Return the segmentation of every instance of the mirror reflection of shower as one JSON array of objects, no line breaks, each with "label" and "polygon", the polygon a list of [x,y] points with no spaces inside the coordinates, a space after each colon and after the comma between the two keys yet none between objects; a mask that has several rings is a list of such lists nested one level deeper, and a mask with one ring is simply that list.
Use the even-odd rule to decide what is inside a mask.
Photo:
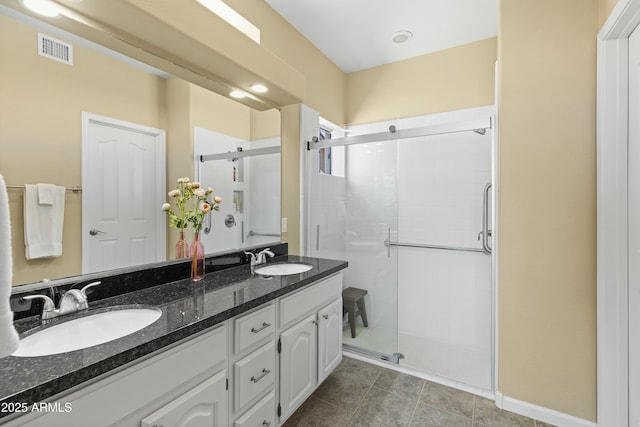
[{"label": "mirror reflection of shower", "polygon": [[194,147],[197,178],[204,186],[214,188],[215,194],[223,198],[219,211],[208,215],[203,240],[207,253],[248,247],[280,241],[280,138],[276,137],[258,140],[245,140],[205,129],[196,127],[194,134]]}]

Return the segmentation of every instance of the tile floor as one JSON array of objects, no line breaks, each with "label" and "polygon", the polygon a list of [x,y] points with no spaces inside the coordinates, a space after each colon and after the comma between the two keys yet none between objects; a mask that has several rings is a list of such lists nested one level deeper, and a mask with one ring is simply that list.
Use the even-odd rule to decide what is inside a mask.
[{"label": "tile floor", "polygon": [[439,427],[552,427],[551,425],[512,413],[498,409],[493,401],[419,378],[357,360],[345,357],[343,361],[315,392],[285,423],[283,427],[312,426],[338,427],[343,426],[383,427],[402,426]]}]

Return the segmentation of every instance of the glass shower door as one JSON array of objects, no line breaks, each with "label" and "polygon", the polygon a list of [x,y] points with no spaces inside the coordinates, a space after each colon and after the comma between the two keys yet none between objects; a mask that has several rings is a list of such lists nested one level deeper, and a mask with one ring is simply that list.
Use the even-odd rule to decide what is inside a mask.
[{"label": "glass shower door", "polygon": [[[401,362],[404,366],[449,380],[486,390],[492,390],[492,276],[490,225],[487,221],[491,218],[488,184],[491,180],[491,153],[492,133],[489,128],[484,134],[470,131],[403,139],[399,145],[398,197],[399,211],[399,349],[407,357]],[[489,240],[483,240],[485,232]]]},{"label": "glass shower door", "polygon": [[356,318],[354,335],[346,315],[343,326],[343,342],[346,348],[353,351],[368,353],[378,358],[397,361],[398,343],[398,286],[397,249],[386,243],[396,238],[398,227],[397,200],[397,145],[393,140],[342,146],[323,146],[309,151],[307,168],[311,198],[309,202],[308,253],[313,257],[344,259],[349,262],[349,268],[344,271],[344,288],[352,288],[364,293],[364,308]]}]

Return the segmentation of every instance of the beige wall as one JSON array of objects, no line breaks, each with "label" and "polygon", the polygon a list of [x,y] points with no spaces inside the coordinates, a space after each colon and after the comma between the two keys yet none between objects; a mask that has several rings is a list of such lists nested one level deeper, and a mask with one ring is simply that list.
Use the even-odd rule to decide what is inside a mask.
[{"label": "beige wall", "polygon": [[[73,67],[37,55],[37,31],[0,14],[0,47],[3,53],[0,93],[0,170],[8,184],[21,185],[28,183],[47,182],[65,186],[81,185],[81,112],[83,111],[160,128],[165,128],[165,91],[164,80],[79,46],[75,46]],[[27,261],[24,256],[22,190],[8,190],[11,210],[14,284],[78,274],[81,270],[81,195],[67,192],[66,198],[62,257]]]},{"label": "beige wall", "polygon": [[251,109],[239,103],[192,84],[190,84],[190,99],[191,125],[212,130],[245,140],[250,140],[250,127]]},{"label": "beige wall", "polygon": [[497,54],[497,40],[496,37],[361,71],[347,74],[347,97],[348,101],[346,123],[357,124],[414,116],[494,104],[494,73]]},{"label": "beige wall", "polygon": [[599,29],[603,25],[611,13],[613,9],[618,2],[618,0],[599,0]]},{"label": "beige wall", "polygon": [[499,103],[499,325],[499,389],[504,395],[589,420],[596,420],[596,174],[595,130],[596,74],[596,34],[598,27],[598,5],[596,0],[522,0],[517,2],[502,0],[500,6],[498,57],[500,66]]},{"label": "beige wall", "polygon": [[341,124],[346,122],[346,75],[310,42],[276,12],[263,0],[228,0],[227,3],[261,30],[261,42],[262,46],[274,53],[302,73],[306,80],[306,95],[303,103],[320,112],[322,116],[335,123]]},{"label": "beige wall", "polygon": [[273,109],[271,110],[263,111],[251,110],[250,129],[251,140],[258,140],[280,136],[281,130],[280,111]]}]

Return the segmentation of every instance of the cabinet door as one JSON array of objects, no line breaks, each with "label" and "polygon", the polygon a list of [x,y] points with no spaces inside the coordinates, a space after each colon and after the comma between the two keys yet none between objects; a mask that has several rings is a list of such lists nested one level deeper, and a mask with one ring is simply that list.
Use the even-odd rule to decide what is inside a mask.
[{"label": "cabinet door", "polygon": [[315,314],[304,319],[281,334],[280,381],[280,402],[282,411],[281,420],[286,419],[313,391],[317,384],[317,329]]},{"label": "cabinet door", "polygon": [[319,325],[318,332],[318,383],[320,383],[335,369],[342,359],[342,326],[343,320],[342,303],[342,299],[339,298],[318,312]]},{"label": "cabinet door", "polygon": [[226,370],[223,370],[175,400],[166,405],[142,420],[141,427],[168,427],[172,426],[189,427],[226,427],[228,423],[228,405],[226,385]]}]

